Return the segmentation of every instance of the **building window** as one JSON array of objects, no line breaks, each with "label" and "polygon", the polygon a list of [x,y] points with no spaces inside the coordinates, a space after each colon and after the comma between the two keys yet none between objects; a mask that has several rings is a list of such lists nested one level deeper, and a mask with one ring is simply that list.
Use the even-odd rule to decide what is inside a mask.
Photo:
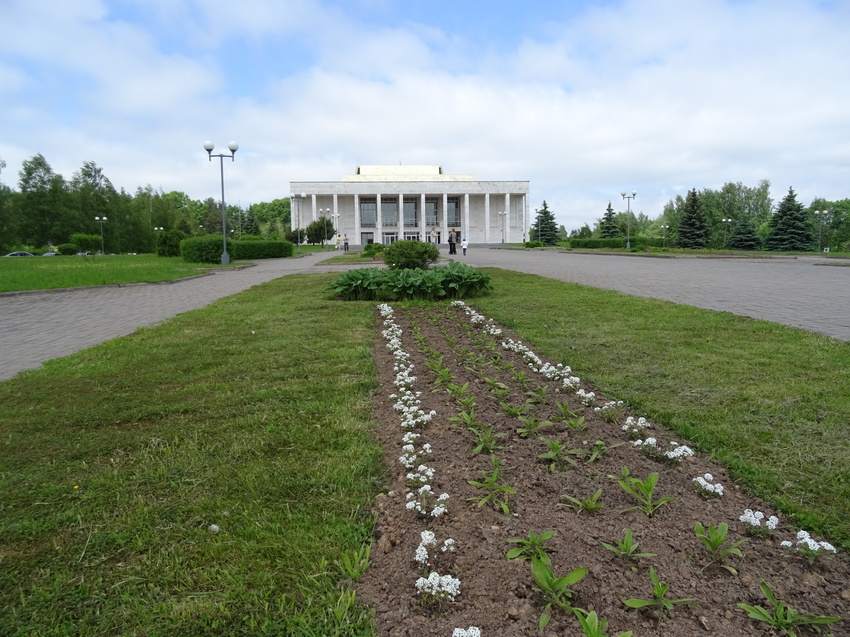
[{"label": "building window", "polygon": [[438,198],[426,198],[425,205],[425,222],[426,226],[439,226],[438,207]]},{"label": "building window", "polygon": [[376,227],[377,215],[377,202],[376,198],[372,198],[360,197],[360,214],[361,226],[364,227],[372,228]]},{"label": "building window", "polygon": [[394,242],[398,240],[398,232],[384,232],[383,235],[383,243],[386,245],[390,245],[394,243]]},{"label": "building window", "polygon": [[397,198],[382,197],[381,202],[381,213],[382,225],[387,226],[398,226],[398,202]]},{"label": "building window", "polygon": [[368,245],[374,243],[374,233],[370,232],[362,232],[361,235],[361,245]]},{"label": "building window", "polygon": [[447,209],[446,213],[447,219],[447,225],[450,227],[457,227],[461,225],[460,216],[460,211],[459,198],[455,197],[449,197],[447,200]]},{"label": "building window", "polygon": [[417,199],[405,199],[403,205],[403,218],[405,227],[418,227],[417,210]]},{"label": "building window", "polygon": [[405,232],[404,235],[404,240],[419,240],[420,238],[419,233],[417,232]]}]

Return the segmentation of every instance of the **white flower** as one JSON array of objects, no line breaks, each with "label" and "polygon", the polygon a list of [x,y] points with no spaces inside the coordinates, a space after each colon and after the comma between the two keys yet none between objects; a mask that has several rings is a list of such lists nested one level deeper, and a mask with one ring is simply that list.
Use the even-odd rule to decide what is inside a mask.
[{"label": "white flower", "polygon": [[452,634],[452,637],[481,637],[481,633],[479,627],[471,626],[467,629],[455,628]]},{"label": "white flower", "polygon": [[793,546],[792,542],[788,541],[782,541],[780,544],[781,547],[790,548],[794,547]]},{"label": "white flower", "polygon": [[779,523],[779,519],[775,516],[770,516],[770,517],[765,524],[766,528],[770,529],[771,530],[775,530]]},{"label": "white flower", "polygon": [[461,584],[460,580],[449,575],[440,576],[435,570],[427,578],[421,577],[416,581],[415,586],[419,594],[432,596],[437,599],[447,599],[452,602],[460,594]]}]

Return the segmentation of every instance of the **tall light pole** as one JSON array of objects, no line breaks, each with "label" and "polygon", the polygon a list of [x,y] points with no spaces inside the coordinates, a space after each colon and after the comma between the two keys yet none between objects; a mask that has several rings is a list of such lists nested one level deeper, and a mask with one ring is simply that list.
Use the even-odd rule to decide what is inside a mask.
[{"label": "tall light pole", "polygon": [[818,252],[821,252],[822,248],[822,234],[823,216],[829,213],[827,210],[815,210],[814,213],[819,221],[819,235]]},{"label": "tall light pole", "polygon": [[506,211],[501,211],[497,213],[500,217],[501,235],[502,238],[501,241],[504,245],[505,241],[505,227]]},{"label": "tall light pole", "polygon": [[327,224],[326,215],[330,213],[330,209],[324,209],[320,208],[319,213],[322,220],[324,237],[323,246],[323,250],[327,251]]},{"label": "tall light pole", "polygon": [[632,191],[631,195],[627,195],[627,193],[624,189],[621,193],[622,197],[627,200],[627,241],[626,248],[630,250],[630,200],[636,198],[636,191]]},{"label": "tall light pole", "polygon": [[666,240],[667,232],[670,226],[668,225],[662,225],[661,228],[664,232],[663,237],[663,248],[666,248]]},{"label": "tall light pole", "polygon": [[[332,224],[336,234],[337,238],[341,241],[340,234],[339,222],[340,212],[333,212],[331,216],[332,220]],[[339,248],[340,243],[335,244],[335,249]]]},{"label": "tall light pole", "polygon": [[104,242],[103,223],[107,221],[107,216],[100,217],[96,216],[95,220],[99,222],[100,226],[101,240],[101,254],[105,254],[104,247]]},{"label": "tall light pole", "polygon": [[722,221],[724,225],[724,236],[723,247],[725,250],[726,244],[726,239],[727,235],[728,225],[732,220],[731,218],[724,218],[720,221]]},{"label": "tall light pole", "polygon": [[221,264],[225,265],[230,263],[230,258],[227,252],[226,245],[227,238],[226,223],[226,208],[224,190],[223,158],[228,157],[235,162],[235,153],[239,147],[238,142],[232,141],[227,145],[232,154],[227,155],[223,154],[219,154],[213,155],[212,152],[215,147],[213,141],[205,141],[204,148],[208,153],[210,162],[213,156],[220,158],[221,174],[221,197],[222,219],[222,228],[223,250],[221,256]]}]

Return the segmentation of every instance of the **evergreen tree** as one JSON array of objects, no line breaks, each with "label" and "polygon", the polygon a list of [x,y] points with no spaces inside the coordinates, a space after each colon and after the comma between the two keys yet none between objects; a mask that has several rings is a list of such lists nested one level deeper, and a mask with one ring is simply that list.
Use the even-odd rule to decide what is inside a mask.
[{"label": "evergreen tree", "polygon": [[813,249],[815,240],[812,226],[804,211],[803,205],[796,200],[796,193],[789,187],[789,192],[779,205],[776,214],[770,219],[769,226],[770,232],[766,241],[766,249],[773,251],[809,251]]},{"label": "evergreen tree", "polygon": [[533,239],[551,245],[555,245],[557,241],[558,228],[555,220],[554,213],[549,209],[545,199],[541,208],[536,211],[536,221],[531,227]]},{"label": "evergreen tree", "polygon": [[253,212],[253,206],[250,206],[247,211],[242,214],[242,229],[241,227],[242,234],[255,235],[259,235],[259,227],[255,219]]},{"label": "evergreen tree", "polygon": [[[332,239],[336,232],[331,219],[323,216],[308,224],[305,231],[307,242],[311,244],[324,244]],[[305,235],[302,233],[302,241]]]},{"label": "evergreen tree", "polygon": [[620,236],[617,220],[610,201],[609,202],[605,214],[600,221],[599,226],[600,238],[615,238]]},{"label": "evergreen tree", "polygon": [[759,250],[761,247],[761,240],[751,219],[747,214],[738,218],[736,222],[728,242],[728,248],[735,250]]},{"label": "evergreen tree", "polygon": [[678,241],[679,247],[688,248],[705,248],[708,244],[710,237],[710,230],[703,213],[699,195],[695,189],[689,191],[685,201],[684,212],[678,230]]}]

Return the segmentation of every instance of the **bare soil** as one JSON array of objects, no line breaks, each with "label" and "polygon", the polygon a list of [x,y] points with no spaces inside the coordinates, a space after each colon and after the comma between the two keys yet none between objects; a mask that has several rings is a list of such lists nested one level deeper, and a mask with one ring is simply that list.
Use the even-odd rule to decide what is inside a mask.
[{"label": "bare soil", "polygon": [[[394,362],[383,338],[379,338],[374,355],[381,383],[374,404],[387,461],[387,492],[377,496],[372,564],[357,585],[358,598],[374,609],[377,634],[384,636],[450,636],[455,628],[480,627],[483,637],[533,635],[581,635],[580,625],[574,615],[554,610],[551,623],[541,632],[537,624],[546,602],[535,588],[528,561],[505,559],[511,540],[551,530],[552,569],[557,577],[583,566],[590,571],[574,588],[573,606],[594,611],[608,620],[608,636],[632,629],[636,637],[774,634],[765,623],[750,619],[737,603],[769,607],[758,586],[765,579],[778,597],[799,612],[843,618],[831,627],[833,635],[850,635],[850,563],[843,554],[819,556],[813,563],[778,546],[782,540],[796,541],[797,527],[768,505],[732,482],[725,468],[701,453],[677,463],[653,460],[634,447],[632,440],[622,429],[627,411],[610,421],[587,407],[583,412],[588,428],[579,432],[556,420],[556,402],[568,401],[574,413],[583,410],[576,394],[530,370],[523,357],[500,346],[505,339],[521,340],[507,330],[493,337],[472,324],[461,307],[395,308],[395,322],[403,329],[403,349],[411,355],[422,409],[438,414],[420,433],[434,451],[422,461],[436,470],[433,491],[450,493],[447,515],[428,520],[405,508],[408,470],[399,463],[404,432],[394,407]],[[475,396],[476,419],[502,433],[504,481],[518,492],[509,499],[510,515],[467,499],[485,494],[469,483],[491,468],[490,456],[473,454],[474,434],[448,420],[462,410],[456,400],[439,385],[426,363],[437,351],[460,386],[466,383]],[[523,425],[505,412],[483,378],[500,381],[512,389],[507,402],[517,406],[527,401],[527,392],[546,386],[546,399],[528,411],[554,425],[540,431],[540,437],[557,438],[570,449],[590,449],[598,438],[614,448],[592,463],[576,455],[578,467],[553,472],[537,457],[547,449],[538,437],[521,438],[515,431]],[[439,542],[452,537],[458,546],[448,572],[463,582],[458,601],[426,607],[416,593],[415,582],[423,573],[413,557],[424,529],[435,531]],[[694,532],[695,523],[729,525],[730,543],[746,538],[742,557],[724,560],[737,574],[716,565],[704,568],[710,560]],[[675,497],[652,517],[628,508],[638,503],[609,477],[627,466],[632,475],[642,479],[657,471],[660,475],[655,497]],[[622,601],[631,598],[652,599],[649,566],[670,586],[667,599],[693,598],[697,601],[679,604],[661,619],[654,610],[629,609]],[[768,538],[751,537],[739,518],[747,508],[778,516],[781,524]],[[600,545],[622,540],[626,529],[631,529],[642,551],[656,556],[626,561]],[[604,507],[596,515],[564,508],[562,495],[583,498],[601,488]],[[708,473],[726,488],[723,497],[706,499],[698,493],[692,478]],[[650,432],[664,447],[670,440],[688,444],[654,423]],[[517,381],[509,363],[532,379],[527,388]],[[597,394],[597,406],[609,400]],[[816,634],[807,627],[798,634]],[[582,378],[585,391],[594,389]]]}]

